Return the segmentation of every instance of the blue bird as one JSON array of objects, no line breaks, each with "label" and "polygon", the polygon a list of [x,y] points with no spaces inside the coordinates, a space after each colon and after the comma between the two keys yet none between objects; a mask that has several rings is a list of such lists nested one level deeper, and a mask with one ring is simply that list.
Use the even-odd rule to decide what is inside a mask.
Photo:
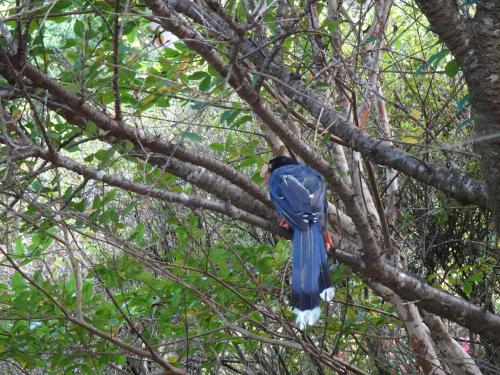
[{"label": "blue bird", "polygon": [[327,201],[325,195],[325,187],[322,176],[318,172],[306,165],[300,164],[292,158],[281,156],[270,161],[268,165],[270,175],[269,179],[270,195],[279,215],[283,218],[293,231],[292,278],[292,295],[290,303],[296,316],[296,323],[302,330],[308,325],[313,325],[320,318],[320,298],[329,302],[335,294],[327,261],[325,241],[330,246],[331,242],[326,227]]}]

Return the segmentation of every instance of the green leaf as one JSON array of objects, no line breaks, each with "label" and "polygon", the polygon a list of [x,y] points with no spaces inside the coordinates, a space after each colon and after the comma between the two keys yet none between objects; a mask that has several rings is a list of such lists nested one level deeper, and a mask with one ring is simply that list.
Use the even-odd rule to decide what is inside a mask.
[{"label": "green leaf", "polygon": [[180,56],[180,52],[174,49],[170,48],[166,47],[168,48],[164,48],[163,51],[162,51],[165,56],[169,58],[174,58]]},{"label": "green leaf", "polygon": [[223,123],[225,122],[229,124],[239,115],[240,111],[241,110],[232,109],[234,110],[227,110],[223,112],[220,118],[220,122]]},{"label": "green leaf", "polygon": [[[53,242],[53,238],[43,231],[41,231],[32,237],[32,241],[28,248],[31,255],[38,255],[43,251],[47,249],[52,243]],[[51,234],[55,234],[54,230],[50,230]]]},{"label": "green leaf", "polygon": [[239,126],[244,124],[252,120],[252,116],[249,114],[247,114],[240,117],[240,118],[235,121],[234,120],[233,126]]},{"label": "green leaf", "polygon": [[39,192],[43,189],[43,185],[37,180],[36,180],[32,183],[31,187],[37,192]]},{"label": "green leaf", "polygon": [[252,165],[259,164],[259,166],[262,162],[262,158],[259,156],[255,155],[244,159],[240,164],[241,167],[247,167]]},{"label": "green leaf", "polygon": [[452,59],[454,60],[449,61],[445,67],[445,74],[450,77],[452,77],[456,75],[459,71],[460,70],[460,66],[457,60],[456,59]]},{"label": "green leaf", "polygon": [[82,199],[81,201],[74,204],[73,207],[76,210],[80,212],[82,212],[84,211],[87,204],[87,203],[86,199]]},{"label": "green leaf", "polygon": [[330,32],[338,28],[339,24],[339,21],[328,21],[326,25],[327,30]]},{"label": "green leaf", "polygon": [[133,210],[135,206],[135,202],[133,201],[128,204],[127,204],[123,210],[123,215],[127,215],[131,213]]},{"label": "green leaf", "polygon": [[84,24],[81,20],[76,20],[74,25],[73,30],[76,36],[81,37],[83,37],[85,25]]},{"label": "green leaf", "polygon": [[467,294],[469,297],[472,291],[473,287],[473,286],[471,282],[468,281],[470,280],[465,280],[463,283],[463,289],[466,295]]},{"label": "green leaf", "polygon": [[260,273],[268,274],[272,272],[274,268],[274,259],[270,256],[266,256],[259,260],[256,266]]},{"label": "green leaf", "polygon": [[137,29],[137,24],[134,22],[127,22],[124,27],[123,30],[123,35],[126,35],[132,32]]},{"label": "green leaf", "polygon": [[121,144],[125,152],[129,153],[130,152],[134,149],[134,143],[128,140],[124,140]]},{"label": "green leaf", "polygon": [[115,189],[113,189],[106,193],[103,199],[103,205],[104,205],[108,203],[115,198],[116,194],[117,194],[117,190]]},{"label": "green leaf", "polygon": [[102,201],[99,195],[96,195],[93,200],[92,207],[92,209],[96,210],[103,206]]},{"label": "green leaf", "polygon": [[88,136],[92,136],[96,134],[97,132],[97,127],[95,123],[91,121],[87,121],[86,124],[84,131],[84,134]]},{"label": "green leaf", "polygon": [[143,242],[144,235],[145,229],[145,225],[142,223],[138,223],[134,230],[134,231],[130,237],[130,239],[139,244]]},{"label": "green leaf", "polygon": [[450,52],[446,49],[444,49],[434,54],[424,63],[419,66],[416,71],[416,75],[420,75],[425,68],[431,65],[436,66],[441,62],[441,60]]},{"label": "green leaf", "polygon": [[474,273],[476,274],[473,274],[467,279],[471,282],[478,283],[483,282],[483,279],[479,273]]},{"label": "green leaf", "polygon": [[323,144],[327,144],[331,139],[331,135],[327,132],[321,137],[321,143]]},{"label": "green leaf", "polygon": [[51,9],[51,13],[57,13],[61,12],[65,9],[70,7],[73,6],[73,0],[59,0],[61,1],[57,1],[53,7]]},{"label": "green leaf", "polygon": [[209,64],[208,70],[207,68],[209,74],[215,77],[219,77],[220,76],[217,70],[210,65]]},{"label": "green leaf", "polygon": [[95,154],[95,158],[101,162],[100,167],[106,166],[111,160],[117,148],[117,146],[115,145],[111,147],[112,148],[98,150]]},{"label": "green leaf", "polygon": [[198,133],[186,131],[184,132],[182,132],[181,135],[183,138],[187,138],[195,142],[199,143],[204,139]]},{"label": "green leaf", "polygon": [[189,76],[189,80],[200,80],[206,78],[208,75],[208,73],[202,71],[198,71]]},{"label": "green leaf", "polygon": [[180,41],[176,41],[174,44],[175,48],[180,51],[183,52],[189,52],[190,50],[185,44],[184,42]]},{"label": "green leaf", "polygon": [[199,90],[205,92],[210,88],[211,82],[211,77],[209,76],[207,76],[200,82],[199,86]]},{"label": "green leaf", "polygon": [[[98,274],[101,279],[106,283],[107,287],[114,287],[118,285],[118,276],[115,268],[109,268],[105,265],[101,264],[95,266],[95,270]],[[96,315],[103,315],[103,313],[108,313],[112,309],[111,304],[106,304],[102,303],[100,309],[96,311]]]},{"label": "green leaf", "polygon": [[225,145],[221,143],[213,143],[208,146],[213,150],[219,152],[224,152],[225,150]]},{"label": "green leaf", "polygon": [[25,289],[26,285],[26,281],[24,277],[18,272],[16,270],[13,275],[11,281],[12,289],[17,292],[19,292]]},{"label": "green leaf", "polygon": [[86,375],[91,375],[95,374],[95,373],[94,369],[89,366],[85,364],[82,364],[80,368],[81,372]]},{"label": "green leaf", "polygon": [[22,256],[25,255],[25,248],[21,237],[17,237],[15,243],[15,254],[18,255]]}]

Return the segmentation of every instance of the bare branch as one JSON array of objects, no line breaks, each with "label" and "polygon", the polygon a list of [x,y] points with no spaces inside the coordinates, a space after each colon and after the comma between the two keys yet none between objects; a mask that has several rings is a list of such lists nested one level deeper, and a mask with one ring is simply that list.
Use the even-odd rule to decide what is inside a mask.
[{"label": "bare branch", "polygon": [[368,279],[379,282],[392,290],[402,298],[413,303],[419,307],[434,314],[455,322],[486,338],[496,345],[500,344],[500,316],[488,312],[466,301],[436,289],[393,267],[385,263],[378,265],[364,262],[362,259],[352,254],[337,250],[336,255],[340,261],[348,265],[354,270]]},{"label": "bare branch", "polygon": [[182,193],[174,193],[154,188],[148,185],[135,183],[103,172],[103,171],[82,165],[64,156],[57,152],[51,152],[33,145],[33,149],[39,157],[55,165],[72,171],[86,178],[104,182],[112,186],[118,187],[124,190],[134,192],[142,195],[160,199],[164,201],[181,204],[189,208],[196,209],[205,209],[223,214],[234,219],[243,221],[284,237],[288,237],[289,233],[285,230],[277,225],[275,221],[270,221],[237,208],[230,204],[202,198],[197,196],[192,196]]},{"label": "bare branch", "polygon": [[12,74],[9,70],[9,66],[14,67],[19,74],[27,78],[36,86],[46,89],[58,101],[88,121],[92,121],[101,129],[106,131],[108,135],[123,139],[127,139],[140,148],[146,148],[161,154],[203,167],[223,177],[234,184],[240,187],[268,207],[273,207],[266,192],[247,177],[224,163],[207,155],[193,152],[177,144],[146,134],[142,130],[138,130],[121,122],[117,122],[106,114],[94,108],[82,101],[82,99],[70,92],[30,64],[11,60],[15,57],[3,48],[0,54],[0,72],[8,79],[12,79]]},{"label": "bare branch", "polygon": [[[320,94],[311,89],[301,81],[295,80],[292,74],[283,66],[276,61],[260,74],[267,74],[277,82],[286,95],[299,103],[314,116],[321,119],[323,126],[331,133],[341,138],[350,147],[359,152],[366,158],[374,162],[390,167],[433,187],[458,200],[463,203],[474,204],[484,208],[489,207],[486,189],[484,185],[463,173],[452,168],[445,168],[427,163],[408,153],[396,147],[387,141],[367,135],[363,130],[358,128],[351,122],[327,104],[327,100]],[[223,22],[215,13],[209,18],[204,18],[199,15],[206,13],[193,3],[188,1],[170,0],[169,4],[177,11],[182,13],[196,21],[210,22],[211,26],[219,31],[221,35],[227,34],[230,29],[228,25],[224,26]],[[257,66],[261,66],[266,57],[255,42],[250,40],[242,40],[239,45],[243,53],[248,56]]]}]

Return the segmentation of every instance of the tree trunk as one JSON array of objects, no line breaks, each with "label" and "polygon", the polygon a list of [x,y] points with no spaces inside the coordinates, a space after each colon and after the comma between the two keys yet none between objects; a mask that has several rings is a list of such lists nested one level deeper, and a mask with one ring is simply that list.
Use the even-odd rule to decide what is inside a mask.
[{"label": "tree trunk", "polygon": [[417,362],[424,374],[429,375],[446,375],[442,365],[438,357],[428,328],[424,325],[417,308],[413,303],[408,303],[401,299],[396,293],[380,284],[371,282],[369,284],[372,289],[383,298],[389,301],[394,305],[401,320],[408,334],[410,344],[416,355]]},{"label": "tree trunk", "polygon": [[442,357],[441,361],[449,367],[454,375],[481,375],[481,372],[469,354],[465,351],[463,347],[456,342],[449,334],[441,319],[434,315],[424,312],[423,313],[424,321],[429,328],[432,336]]},{"label": "tree trunk", "polygon": [[494,214],[497,237],[496,248],[500,249],[500,148],[500,4],[497,0],[491,1],[478,1],[472,37],[470,44],[469,58],[464,59],[464,71],[470,92],[471,101],[477,134],[476,147],[481,156],[481,166],[487,186],[490,204]]}]

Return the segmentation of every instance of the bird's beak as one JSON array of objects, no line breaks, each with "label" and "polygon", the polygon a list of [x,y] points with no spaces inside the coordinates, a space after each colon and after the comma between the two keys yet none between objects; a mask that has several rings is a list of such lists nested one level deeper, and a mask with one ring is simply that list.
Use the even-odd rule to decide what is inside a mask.
[{"label": "bird's beak", "polygon": [[269,164],[267,163],[265,163],[261,166],[260,171],[260,175],[264,180],[265,183],[268,183],[269,181]]}]

